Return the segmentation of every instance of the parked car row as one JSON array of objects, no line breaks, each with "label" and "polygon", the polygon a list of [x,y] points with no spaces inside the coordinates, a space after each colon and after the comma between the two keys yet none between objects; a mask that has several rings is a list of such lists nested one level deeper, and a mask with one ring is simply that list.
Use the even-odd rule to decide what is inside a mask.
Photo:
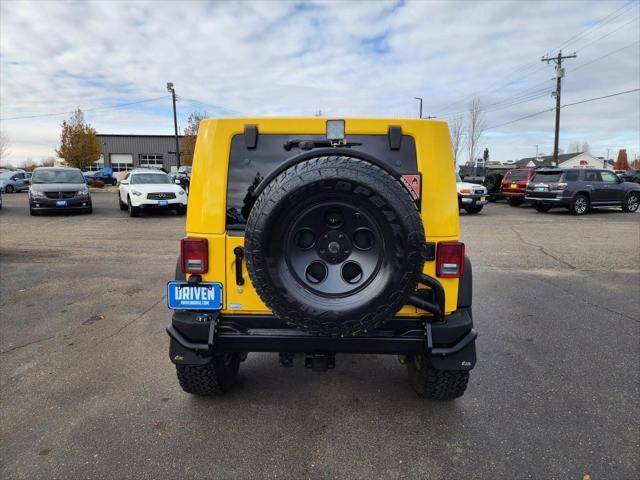
[{"label": "parked car row", "polygon": [[[553,208],[565,208],[575,215],[582,215],[595,207],[619,207],[626,212],[635,212],[640,206],[640,184],[626,179],[609,170],[585,168],[516,168],[505,173],[500,186],[500,195],[508,201],[509,205],[516,207],[526,203],[533,204],[537,211],[546,212]],[[458,197],[459,207],[472,214],[479,213],[489,197],[486,187],[473,183],[463,182],[457,174]],[[633,178],[634,172],[626,172],[627,178]]]},{"label": "parked car row", "polygon": [[7,193],[10,193],[28,190],[32,174],[31,172],[19,171],[5,171],[0,174],[0,191]]},{"label": "parked car row", "polygon": [[[28,189],[30,215],[60,211],[74,211],[90,214],[94,210],[86,178],[79,169],[66,167],[41,167],[35,169],[25,188],[20,184],[19,189]],[[118,194],[118,202],[121,210],[128,210],[130,217],[138,216],[142,211],[154,209],[165,210],[175,210],[178,215],[185,215],[187,206],[187,193],[181,186],[175,184],[166,173],[155,169],[136,169],[127,173],[120,183]],[[18,191],[13,183],[6,183],[14,188],[8,191]],[[16,181],[13,175],[7,178],[12,182]]]}]

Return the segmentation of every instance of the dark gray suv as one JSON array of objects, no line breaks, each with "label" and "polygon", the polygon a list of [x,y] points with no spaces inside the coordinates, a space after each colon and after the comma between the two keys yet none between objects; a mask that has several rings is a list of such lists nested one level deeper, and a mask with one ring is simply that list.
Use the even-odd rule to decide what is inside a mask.
[{"label": "dark gray suv", "polygon": [[29,191],[29,202],[31,215],[35,215],[41,212],[62,211],[78,211],[84,213],[92,213],[92,203],[88,188],[84,177],[79,169],[62,167],[41,167],[34,170]]},{"label": "dark gray suv", "polygon": [[582,215],[588,212],[592,207],[621,207],[624,212],[634,212],[638,209],[640,202],[640,184],[624,182],[612,171],[583,168],[572,168],[568,169],[548,169],[538,170],[527,185],[525,201],[533,204],[538,212],[545,212],[555,207],[565,207],[574,215]]}]

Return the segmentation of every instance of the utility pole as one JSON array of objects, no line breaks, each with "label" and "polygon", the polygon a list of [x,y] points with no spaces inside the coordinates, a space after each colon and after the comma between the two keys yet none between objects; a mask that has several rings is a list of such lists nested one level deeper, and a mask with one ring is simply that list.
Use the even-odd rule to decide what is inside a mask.
[{"label": "utility pole", "polygon": [[606,158],[604,163],[603,168],[607,168],[609,159],[609,154],[610,150],[608,147],[607,152]]},{"label": "utility pole", "polygon": [[538,155],[538,144],[536,144],[536,153],[535,158],[537,161]]},{"label": "utility pole", "polygon": [[559,137],[560,115],[561,87],[561,80],[564,75],[564,70],[562,67],[562,60],[570,58],[575,58],[576,56],[575,52],[570,55],[563,56],[561,49],[556,57],[544,57],[540,60],[548,63],[552,61],[556,64],[556,91],[551,94],[556,97],[555,131],[553,160],[556,168],[558,167],[558,151]]},{"label": "utility pole", "polygon": [[423,98],[421,97],[414,97],[414,99],[419,100],[420,104],[419,111],[419,118],[422,119],[423,107]]},{"label": "utility pole", "polygon": [[172,95],[174,126],[175,143],[176,151],[177,168],[180,169],[180,156],[179,141],[177,121],[176,108],[176,96],[174,86],[172,82],[167,82],[167,89]]}]

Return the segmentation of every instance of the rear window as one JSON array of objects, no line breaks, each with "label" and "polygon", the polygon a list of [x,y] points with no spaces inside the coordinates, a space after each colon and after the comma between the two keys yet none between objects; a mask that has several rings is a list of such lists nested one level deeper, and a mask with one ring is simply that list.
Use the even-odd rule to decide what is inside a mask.
[{"label": "rear window", "polygon": [[578,181],[579,177],[579,171],[575,170],[570,170],[566,172],[564,177],[564,181]]},{"label": "rear window", "polygon": [[531,181],[533,183],[555,183],[559,182],[561,177],[563,173],[562,171],[555,171],[551,172],[537,172],[534,176]]},{"label": "rear window", "polygon": [[528,171],[522,170],[518,170],[516,171],[512,171],[508,173],[506,179],[513,181],[516,181],[527,180],[528,176]]},{"label": "rear window", "polygon": [[[284,135],[260,134],[255,149],[248,149],[245,143],[244,135],[240,134],[233,137],[230,150],[227,195],[226,225],[229,230],[243,230],[254,202],[253,193],[263,179],[288,159],[309,151],[296,148],[287,151],[284,147],[286,140],[303,140],[326,141],[326,135]],[[414,138],[403,135],[400,150],[390,150],[388,135],[347,135],[348,142],[361,145],[353,145],[350,150],[363,152],[375,157],[381,162],[388,165],[393,169],[404,174],[418,173]]]}]

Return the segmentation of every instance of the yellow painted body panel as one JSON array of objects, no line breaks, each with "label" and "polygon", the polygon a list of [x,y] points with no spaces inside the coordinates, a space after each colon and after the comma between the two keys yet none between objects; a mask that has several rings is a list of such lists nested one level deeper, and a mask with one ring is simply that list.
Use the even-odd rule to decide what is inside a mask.
[{"label": "yellow painted body panel", "polygon": [[[327,118],[253,118],[209,119],[201,122],[196,144],[189,195],[189,206],[186,226],[187,236],[209,238],[209,273],[203,276],[203,281],[214,281],[223,283],[223,313],[264,313],[268,312],[251,285],[245,265],[243,268],[245,283],[241,288],[235,285],[235,264],[234,247],[243,245],[244,237],[228,235],[225,230],[228,162],[231,141],[234,136],[243,134],[245,125],[257,125],[259,134],[325,134]],[[415,142],[418,168],[422,175],[421,215],[427,240],[431,242],[448,241],[459,241],[459,214],[455,180],[455,171],[447,122],[433,120],[345,118],[346,135],[368,134],[387,135],[389,125],[401,126],[403,135],[413,136]],[[458,285],[458,279],[439,279],[446,291],[446,303],[445,308],[448,313],[456,309]],[[425,262],[424,273],[435,277],[435,262]],[[410,306],[405,306],[397,315],[415,315],[417,310]]]}]

